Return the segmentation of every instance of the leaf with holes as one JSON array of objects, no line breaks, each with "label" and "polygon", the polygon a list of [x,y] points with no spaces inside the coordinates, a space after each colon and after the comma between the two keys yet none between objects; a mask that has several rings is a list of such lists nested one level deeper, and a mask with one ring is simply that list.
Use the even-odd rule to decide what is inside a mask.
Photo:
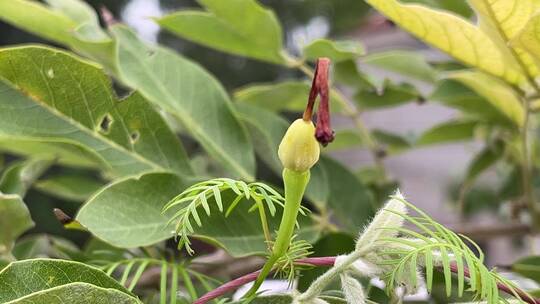
[{"label": "leaf with holes", "polygon": [[[34,224],[30,216],[30,214],[26,206],[20,197],[20,196],[12,194],[4,194],[0,192],[0,257],[9,254],[13,246],[15,240],[23,233],[34,226]],[[2,296],[2,292],[0,292],[0,300]]]},{"label": "leaf with holes", "polygon": [[525,82],[526,78],[522,70],[517,66],[513,64],[513,60],[505,49],[501,49],[493,39],[494,36],[460,17],[440,10],[432,9],[416,4],[404,4],[396,0],[365,0],[371,5],[400,26],[426,42],[438,48],[466,64],[479,68],[486,72],[515,84],[521,84]]},{"label": "leaf with holes", "polygon": [[[161,18],[157,19],[158,24],[163,28],[189,40],[226,52],[254,58],[278,64],[286,64],[285,58],[282,54],[282,38],[281,27],[274,13],[270,10],[263,7],[256,0],[230,0],[226,2],[219,0],[200,0],[199,3],[208,11],[200,11],[188,10],[176,12]],[[242,12],[242,17],[238,18],[238,12]]]},{"label": "leaf with holes", "polygon": [[250,180],[254,179],[255,171],[255,162],[252,144],[244,127],[240,122],[232,108],[232,104],[226,92],[219,82],[201,67],[193,62],[165,48],[149,46],[142,41],[128,28],[121,26],[113,26],[112,31],[117,41],[117,52],[118,68],[120,79],[132,87],[137,89],[150,101],[161,107],[183,123],[187,129],[201,144],[211,156],[218,160],[235,175]]},{"label": "leaf with holes", "polygon": [[[56,290],[68,287],[75,283],[97,289],[105,291],[110,295],[121,294],[132,300],[119,303],[137,303],[137,301],[130,292],[99,269],[77,262],[52,259],[34,259],[28,260],[13,262],[0,272],[0,302],[31,303],[30,299],[36,299],[35,303],[51,303],[44,299],[54,299],[54,295],[57,295]],[[101,303],[114,303],[112,302],[98,302]],[[63,292],[59,295],[65,296]],[[80,291],[84,293],[82,288]]]},{"label": "leaf with holes", "polygon": [[30,46],[4,49],[0,50],[0,74],[6,81],[0,83],[0,136],[20,138],[39,141],[49,139],[53,142],[64,140],[75,142],[93,151],[108,163],[116,175],[132,174],[150,170],[168,170],[183,174],[191,174],[191,169],[185,152],[179,141],[156,111],[138,93],[121,100],[117,99],[112,92],[111,84],[102,69],[62,51],[43,47]]}]

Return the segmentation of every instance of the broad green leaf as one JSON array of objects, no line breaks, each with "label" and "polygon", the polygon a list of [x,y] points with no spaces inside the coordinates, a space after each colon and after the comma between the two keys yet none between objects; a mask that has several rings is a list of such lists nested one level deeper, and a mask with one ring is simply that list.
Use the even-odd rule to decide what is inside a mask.
[{"label": "broad green leaf", "polygon": [[289,123],[284,119],[272,112],[262,108],[243,103],[237,103],[236,106],[239,118],[245,123],[252,139],[256,153],[263,161],[277,173],[281,174],[283,167],[279,159],[277,150],[283,136],[287,130]]},{"label": "broad green leaf", "polygon": [[54,159],[58,163],[67,166],[83,168],[111,168],[104,159],[97,153],[74,141],[70,140],[51,138],[44,138],[16,137],[0,134],[0,150],[8,153],[39,159]]},{"label": "broad green leaf", "polygon": [[47,177],[36,182],[34,188],[44,193],[66,200],[80,202],[87,200],[90,196],[103,186],[103,183],[94,178],[92,178],[84,174],[61,174]]},{"label": "broad green leaf", "polygon": [[[30,214],[26,206],[20,196],[13,194],[4,194],[0,192],[0,256],[8,254],[11,250],[16,239],[23,233],[34,226],[34,224],[30,216]],[[0,303],[1,302],[3,293],[0,286]],[[1,280],[1,274],[0,277],[0,285],[1,287],[2,282],[7,282]]]},{"label": "broad green leaf", "polygon": [[364,73],[359,69],[355,60],[346,60],[333,64],[334,81],[338,83],[346,84],[354,87],[360,90],[375,90],[383,86],[383,81],[375,78],[368,74]]},{"label": "broad green leaf", "polygon": [[471,183],[475,181],[481,174],[495,164],[495,163],[502,158],[504,150],[501,145],[493,144],[486,147],[476,155],[468,166],[466,175],[464,183]]},{"label": "broad green leaf", "polygon": [[[397,154],[411,147],[412,146],[411,142],[402,136],[386,131],[375,129],[372,133],[373,138],[380,144],[391,154]],[[353,130],[342,130],[336,132],[334,141],[327,147],[328,151],[332,151],[348,149],[361,147],[365,147],[365,142],[357,131]]]},{"label": "broad green leaf", "polygon": [[67,259],[74,258],[70,253],[79,252],[77,245],[68,240],[55,236],[44,234],[31,234],[18,239],[12,250],[12,255],[18,260],[22,260],[45,257]]},{"label": "broad green leaf", "polygon": [[234,113],[229,97],[218,81],[200,66],[168,49],[150,46],[141,41],[136,35],[127,28],[122,26],[113,26],[112,31],[117,41],[117,50],[118,71],[121,80],[130,86],[137,89],[150,101],[158,105],[181,121],[187,129],[201,144],[211,156],[218,160],[235,175],[250,180],[254,179],[255,164],[253,148],[247,132]]},{"label": "broad green leaf", "polygon": [[463,85],[467,86],[486,99],[496,109],[519,127],[523,125],[524,117],[524,112],[522,104],[518,96],[512,88],[498,79],[483,73],[474,71],[460,71],[451,73],[446,78],[451,79],[461,82]]},{"label": "broad green leaf", "polygon": [[0,19],[11,24],[49,40],[68,46],[85,55],[93,58],[99,61],[109,68],[113,68],[112,58],[113,52],[113,42],[107,34],[101,29],[97,16],[92,8],[86,2],[79,0],[46,0],[46,5],[36,1],[20,0],[0,1]]},{"label": "broad green leaf", "polygon": [[407,83],[395,84],[385,79],[382,90],[382,91],[372,89],[370,90],[361,90],[355,94],[354,98],[361,109],[374,109],[386,107],[391,107],[401,105],[408,102],[422,100],[423,98],[416,88],[410,84]]},{"label": "broad green leaf", "polygon": [[378,143],[382,145],[387,151],[388,153],[392,154],[396,154],[402,152],[407,149],[412,147],[412,143],[406,138],[400,135],[384,130],[374,129],[372,131],[372,135]]},{"label": "broad green leaf", "polygon": [[432,94],[429,99],[440,102],[445,105],[460,110],[465,116],[491,124],[514,127],[514,123],[512,121],[490,102],[487,99],[480,96],[470,88],[457,81],[447,79],[440,82]]},{"label": "broad green leaf", "polygon": [[492,39],[503,53],[506,53],[506,57],[510,59],[508,62],[520,68],[524,74],[528,74],[532,78],[536,77],[540,73],[537,63],[519,44],[511,44],[510,42],[522,32],[526,26],[528,22],[537,12],[540,7],[540,3],[536,0],[469,0],[469,2],[476,12],[478,17],[481,29],[490,35]]},{"label": "broad green leaf", "polygon": [[[231,0],[226,2],[219,0],[199,0],[199,3],[208,11],[180,11],[164,17],[157,19],[158,25],[182,37],[215,49],[230,53],[249,57],[278,64],[285,64],[286,60],[282,53],[282,38],[281,27],[274,13],[270,10],[263,7],[256,0]],[[242,12],[241,18],[237,13]]]},{"label": "broad green leaf", "polygon": [[416,140],[416,145],[424,146],[428,145],[439,144],[452,143],[458,141],[465,141],[473,139],[474,137],[475,130],[479,123],[473,121],[451,120],[437,125],[426,131]]},{"label": "broad green leaf", "polygon": [[331,59],[333,63],[335,63],[356,58],[366,53],[363,46],[360,42],[347,40],[339,41],[333,41],[325,39],[317,39],[303,48],[303,55],[306,59],[315,60],[321,57],[326,57]]},{"label": "broad green leaf", "polygon": [[132,174],[150,170],[170,170],[183,174],[191,173],[186,153],[178,140],[159,115],[139,94],[133,94],[122,100],[117,99],[113,94],[110,82],[101,68],[58,50],[33,46],[12,48],[0,50],[0,76],[4,77],[8,83],[0,82],[0,97],[2,101],[0,115],[0,136],[41,140],[50,138],[54,143],[58,138],[75,142],[88,148],[100,155],[111,166],[114,173],[118,175]]},{"label": "broad green leaf", "polygon": [[335,136],[334,140],[331,144],[327,146],[327,151],[337,151],[349,149],[354,148],[363,147],[365,143],[358,131],[350,129],[345,130],[339,130],[335,132]]},{"label": "broad green leaf", "polygon": [[138,304],[142,303],[136,298],[126,293],[113,289],[100,287],[87,283],[72,283],[48,289],[38,293],[34,293],[9,302],[9,304],[62,304],[66,303],[75,304],[85,304],[89,303],[96,304]]},{"label": "broad green leaf", "polygon": [[367,224],[374,213],[373,207],[374,205],[373,198],[368,188],[351,172],[345,167],[336,161],[326,157],[322,157],[319,161],[326,172],[329,190],[328,200],[326,203],[327,208],[336,220],[338,224],[345,228],[346,231],[356,234],[361,228]]},{"label": "broad green leaf", "polygon": [[[288,111],[303,112],[306,106],[311,84],[307,82],[297,81],[285,81],[277,83],[251,85],[237,90],[234,94],[234,99],[239,102],[245,103],[263,108],[272,111]],[[343,99],[331,92],[330,96],[331,104],[331,110],[335,112],[341,109],[340,105],[344,103]]]},{"label": "broad green leaf", "polygon": [[[150,245],[169,238],[173,236],[174,225],[169,225],[169,220],[174,213],[172,210],[162,214],[163,206],[182,191],[187,184],[176,175],[164,173],[149,173],[137,178],[131,178],[115,182],[94,195],[80,210],[76,219],[92,233],[99,238],[115,246],[127,248]],[[266,245],[258,214],[258,212],[247,213],[253,202],[249,203],[242,201],[227,218],[218,209],[217,205],[212,198],[208,200],[211,212],[210,218],[202,210],[198,213],[203,224],[200,229],[194,222],[196,237],[203,239],[222,247],[235,256],[240,256],[265,253]],[[302,228],[299,233],[301,238],[311,240],[317,235],[317,230],[304,218],[300,222]],[[229,191],[222,194],[222,200],[225,211],[235,198]],[[277,229],[282,213],[277,212],[275,217],[269,219],[272,231]]]},{"label": "broad green leaf", "polygon": [[540,284],[540,256],[530,256],[521,259],[512,264],[512,271],[513,271],[521,275],[531,279]]},{"label": "broad green leaf", "polygon": [[8,194],[16,194],[23,198],[27,191],[32,185],[54,162],[50,159],[29,159],[31,160],[15,162],[7,168],[5,170],[0,178],[0,192]]},{"label": "broad green leaf", "polygon": [[436,73],[432,66],[428,63],[422,55],[412,51],[404,51],[398,50],[396,51],[389,51],[371,54],[362,58],[362,62],[377,67],[390,71],[401,74],[407,77],[411,77],[428,82],[433,82],[436,78]]},{"label": "broad green leaf", "polygon": [[53,288],[61,286],[65,286],[71,283],[86,283],[109,290],[114,290],[127,295],[132,295],[124,287],[108,276],[102,271],[96,268],[77,262],[53,259],[33,259],[13,262],[0,272],[0,302],[6,302],[20,300],[47,293]]},{"label": "broad green leaf", "polygon": [[162,214],[162,208],[168,201],[181,192],[187,186],[186,181],[175,175],[167,173],[151,173],[116,181],[102,189],[91,197],[79,211],[76,219],[95,236],[117,247],[128,248],[151,245],[171,237],[173,228],[166,226],[170,217],[169,213]]},{"label": "broad green leaf", "polygon": [[322,164],[319,162],[314,165],[310,171],[310,179],[307,188],[305,192],[305,197],[315,204],[315,205],[325,207],[330,191],[327,173]]},{"label": "broad green leaf", "polygon": [[513,65],[509,65],[507,56],[499,49],[497,44],[491,39],[489,35],[476,26],[462,18],[446,12],[415,4],[403,4],[396,0],[366,0],[369,4],[406,30],[428,43],[438,48],[466,64],[477,67],[491,74],[506,79],[509,83],[520,84],[524,82],[525,78],[520,68]]}]

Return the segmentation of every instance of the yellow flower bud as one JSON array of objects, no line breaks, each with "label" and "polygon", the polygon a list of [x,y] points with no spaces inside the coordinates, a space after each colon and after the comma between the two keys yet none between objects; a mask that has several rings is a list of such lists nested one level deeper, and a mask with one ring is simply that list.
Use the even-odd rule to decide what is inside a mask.
[{"label": "yellow flower bud", "polygon": [[310,121],[306,121],[302,119],[297,119],[290,126],[284,136],[279,146],[278,155],[284,167],[297,172],[303,172],[308,170],[319,160],[320,148],[315,136],[315,125]]}]

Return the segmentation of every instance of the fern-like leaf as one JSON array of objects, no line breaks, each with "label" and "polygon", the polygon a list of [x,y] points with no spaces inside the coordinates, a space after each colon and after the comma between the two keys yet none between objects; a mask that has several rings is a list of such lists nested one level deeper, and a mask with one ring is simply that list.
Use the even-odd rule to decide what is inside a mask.
[{"label": "fern-like leaf", "polygon": [[[462,296],[465,289],[465,282],[468,282],[470,291],[474,292],[476,300],[485,300],[489,303],[499,303],[502,299],[499,295],[497,284],[508,282],[495,272],[490,270],[483,264],[484,256],[478,245],[468,238],[457,234],[438,223],[421,210],[409,203],[402,196],[396,196],[392,198],[399,200],[418,213],[418,217],[387,210],[401,216],[406,221],[418,228],[420,233],[407,228],[391,228],[405,236],[398,238],[382,238],[377,241],[385,258],[378,261],[378,265],[390,270],[384,278],[389,293],[397,285],[401,285],[406,281],[416,286],[417,280],[417,267],[421,264],[425,269],[427,290],[431,291],[433,283],[433,271],[437,268],[441,270],[444,276],[445,286],[447,295],[451,296],[452,286],[452,272],[457,278],[458,296]],[[470,248],[470,244],[480,253],[477,257]],[[387,248],[389,244],[393,245],[392,249]],[[468,273],[464,270],[468,267]]]},{"label": "fern-like leaf", "polygon": [[[174,209],[178,209],[173,215],[168,223],[176,222],[175,229],[175,233],[179,237],[178,244],[179,248],[185,247],[189,254],[194,254],[189,236],[195,232],[193,221],[200,228],[203,224],[199,212],[201,207],[208,216],[212,215],[209,201],[212,197],[220,213],[225,213],[225,217],[229,215],[242,199],[251,200],[253,204],[249,210],[250,212],[257,209],[266,207],[273,217],[276,213],[276,206],[284,207],[284,197],[268,185],[259,182],[249,183],[244,182],[227,178],[219,178],[202,182],[191,186],[167,203],[164,207],[163,212]],[[232,191],[236,196],[225,211],[221,193],[228,190]],[[302,206],[300,213],[304,215],[310,211]],[[261,218],[262,224],[267,222],[265,218]],[[265,212],[261,212],[260,216],[265,217]]]}]

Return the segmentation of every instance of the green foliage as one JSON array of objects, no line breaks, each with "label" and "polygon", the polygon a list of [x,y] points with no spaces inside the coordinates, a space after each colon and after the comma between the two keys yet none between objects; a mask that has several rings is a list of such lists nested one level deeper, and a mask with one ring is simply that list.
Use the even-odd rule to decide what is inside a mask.
[{"label": "green foliage", "polygon": [[427,62],[423,56],[412,51],[389,51],[385,52],[377,53],[366,55],[362,60],[365,63],[370,65],[406,76],[415,78],[427,82],[433,82],[436,78],[436,73],[433,67]]},{"label": "green foliage", "polygon": [[[182,173],[189,173],[190,169],[185,151],[163,120],[139,94],[133,94],[123,100],[114,97],[110,82],[101,68],[62,51],[43,47],[31,46],[5,49],[0,51],[0,74],[8,82],[0,82],[0,94],[4,100],[1,113],[0,134],[7,137],[42,140],[50,138],[54,141],[58,139],[83,145],[100,156],[115,175],[132,174],[150,170],[170,170]],[[26,62],[40,62],[40,64],[27,65]],[[24,111],[29,107],[32,111]],[[158,135],[155,130],[160,130]]]},{"label": "green foliage", "polygon": [[304,47],[303,54],[307,59],[312,60],[316,60],[317,58],[324,57],[330,58],[334,63],[347,60],[352,60],[364,54],[365,52],[363,45],[358,42],[354,41],[332,41],[324,39],[320,39],[312,42],[308,45]]},{"label": "green foliage", "polygon": [[0,192],[11,194],[16,194],[22,197],[25,195],[28,189],[43,173],[45,171],[49,168],[53,161],[46,159],[29,159],[31,160],[17,162],[13,163],[5,169],[0,179]]},{"label": "green foliage", "polygon": [[[211,215],[211,210],[208,200],[212,198],[220,213],[224,213],[226,217],[232,212],[243,199],[252,200],[252,205],[250,209],[258,209],[262,224],[269,238],[269,233],[266,215],[266,208],[272,217],[276,214],[277,207],[284,208],[284,198],[276,191],[270,187],[260,182],[249,183],[230,179],[221,178],[198,183],[189,187],[181,193],[169,201],[163,208],[164,213],[170,210],[179,209],[170,217],[170,222],[176,222],[175,230],[180,238],[179,247],[181,248],[185,246],[190,254],[194,253],[188,235],[195,232],[194,226],[191,221],[195,222],[197,226],[202,227],[203,223],[199,214],[201,207],[208,217]],[[227,190],[233,191],[235,197],[225,210],[224,205],[221,193]],[[304,216],[306,211],[301,209],[301,212]]]},{"label": "green foliage", "polygon": [[[513,84],[521,84],[527,80],[520,67],[510,64],[511,60],[508,56],[508,52],[498,47],[497,43],[492,40],[489,34],[466,20],[446,12],[432,9],[422,6],[410,4],[403,4],[396,0],[368,0],[367,2],[390,18],[402,27],[426,42],[438,48],[466,64],[477,67],[486,72],[502,78]],[[400,18],[400,16],[415,16],[415,19]],[[427,31],[428,27],[437,30]],[[520,18],[512,14],[512,17]],[[501,9],[501,13],[505,10]]]},{"label": "green foliage", "polygon": [[[129,85],[137,89],[153,103],[168,112],[181,122],[186,128],[205,148],[209,153],[227,167],[235,175],[248,179],[254,179],[254,157],[252,151],[252,145],[245,130],[234,113],[228,95],[217,81],[200,66],[165,48],[148,46],[142,41],[128,28],[121,26],[115,26],[111,30],[118,41],[116,51],[120,79]],[[168,81],[175,78],[175,82]],[[200,100],[206,101],[201,104]]]},{"label": "green foliage", "polygon": [[[344,32],[344,25],[373,26],[373,22],[341,20],[341,14],[364,15],[368,3],[405,30],[458,60],[445,62],[416,50],[389,50],[371,53],[358,40],[334,40],[328,36],[301,42],[289,30],[300,26],[287,20],[282,27],[276,13],[256,0],[199,0],[200,9],[186,9],[153,19],[161,28],[185,39],[183,47],[196,48],[191,42],[238,57],[226,74],[243,74],[252,69],[280,69],[276,74],[261,76],[262,83],[246,83],[230,92],[207,70],[219,72],[215,66],[203,67],[184,54],[143,41],[132,29],[98,16],[91,6],[80,0],[0,0],[0,20],[71,50],[32,45],[0,48],[0,271],[0,302],[19,303],[189,303],[220,283],[194,269],[216,267],[203,258],[178,255],[171,243],[173,238],[190,253],[204,254],[209,246],[222,248],[235,258],[270,253],[285,205],[279,189],[282,166],[276,151],[289,122],[304,110],[313,72],[310,65],[321,56],[333,60],[330,94],[332,115],[340,120],[336,138],[312,169],[301,211],[305,216],[297,218],[295,236],[273,268],[291,282],[300,272],[301,295],[258,297],[251,303],[363,303],[399,301],[394,293],[400,285],[410,294],[425,278],[428,290],[435,291],[435,272],[442,271],[443,303],[464,295],[466,290],[487,303],[507,302],[499,294],[496,284],[517,287],[486,266],[480,249],[466,237],[455,234],[397,195],[375,217],[354,245],[352,236],[368,224],[375,211],[399,184],[385,169],[385,159],[415,148],[464,141],[482,141],[483,147],[473,158],[458,184],[459,200],[468,205],[462,210],[477,210],[482,201],[528,211],[533,225],[537,220],[535,206],[538,175],[537,109],[540,48],[538,5],[537,0],[461,1],[437,0],[371,0],[318,5],[320,1],[283,4],[303,10],[278,11],[280,19],[296,13],[300,21],[315,21],[313,12],[333,22],[331,33]],[[452,118],[418,134],[365,128],[362,112],[380,111],[405,105],[422,112],[421,104],[434,102],[456,110]],[[38,210],[61,206],[69,214],[62,217],[66,228],[79,225],[93,238],[85,245],[74,231],[64,232],[70,239],[33,233],[16,240],[33,226],[30,211],[39,231],[58,228]],[[374,163],[354,170],[335,160],[332,151],[367,149]],[[294,262],[312,254],[319,255],[344,254],[328,272],[300,267]],[[475,184],[486,170],[502,167],[506,180],[489,189],[489,194],[482,199]],[[515,262],[513,271],[538,281],[536,256]],[[376,288],[364,293],[365,277],[386,279],[388,296],[378,297]],[[141,278],[157,273],[157,281],[150,286],[139,284]],[[79,207],[71,202],[84,202],[74,220],[68,217]],[[43,256],[84,262],[75,262],[34,258]],[[416,216],[406,214],[404,205],[416,211]],[[105,273],[82,263],[99,266]]]},{"label": "green foliage", "polygon": [[[218,0],[200,0],[199,3],[208,11],[181,11],[156,20],[160,26],[182,37],[222,51],[267,61],[278,64],[286,64],[286,58],[282,53],[282,38],[281,27],[274,13],[260,5],[254,0],[235,0],[225,3]],[[237,12],[242,12],[244,17],[238,18]]]},{"label": "green foliage", "polygon": [[[234,97],[236,101],[245,103],[273,111],[304,111],[306,100],[306,95],[310,88],[310,83],[299,81],[284,81],[282,82],[267,84],[258,84],[245,87],[239,89],[235,92]],[[331,107],[331,111],[339,111],[342,107],[341,105],[345,102],[342,97],[331,91],[330,99],[334,101]]]},{"label": "green foliage", "polygon": [[[131,177],[119,180],[103,188],[92,196],[84,206],[78,212],[76,220],[80,223],[94,235],[115,246],[127,248],[150,245],[171,237],[172,233],[167,227],[168,216],[161,212],[163,205],[177,193],[187,186],[187,182],[176,175],[168,173],[150,173],[135,177]],[[122,209],[122,213],[114,212]]]},{"label": "green foliage", "polygon": [[0,293],[0,301],[18,303],[52,303],[53,299],[61,303],[77,295],[76,304],[84,300],[94,303],[140,303],[137,299],[126,289],[109,277],[103,272],[90,266],[77,262],[47,259],[33,259],[12,263],[0,272]]},{"label": "green foliage", "polygon": [[87,172],[77,174],[75,173],[58,175],[40,179],[39,181],[34,184],[34,188],[50,195],[56,197],[70,201],[81,202],[86,201],[94,193],[103,186],[103,183],[97,179],[83,174]]},{"label": "green foliage", "polygon": [[523,276],[531,279],[537,282],[540,282],[540,272],[539,261],[540,257],[536,256],[527,256],[529,257],[522,258],[512,264],[512,271],[516,272]]},{"label": "green foliage", "polygon": [[15,194],[4,194],[0,191],[0,228],[2,232],[0,235],[0,257],[8,256],[16,239],[23,233],[34,226],[34,223],[26,206],[20,197]]}]

